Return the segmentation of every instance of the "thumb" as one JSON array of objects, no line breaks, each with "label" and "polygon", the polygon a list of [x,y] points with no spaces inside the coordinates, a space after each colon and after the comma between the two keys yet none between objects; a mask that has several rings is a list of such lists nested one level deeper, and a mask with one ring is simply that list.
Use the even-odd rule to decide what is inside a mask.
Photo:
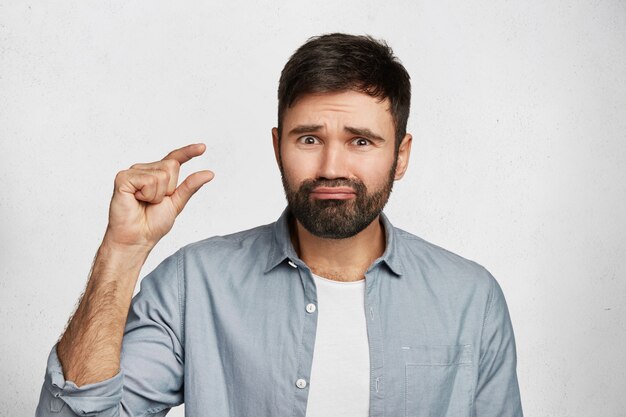
[{"label": "thumb", "polygon": [[214,172],[206,170],[194,173],[188,176],[177,188],[171,196],[172,202],[178,214],[181,212],[189,200],[202,186],[210,181],[214,178]]}]

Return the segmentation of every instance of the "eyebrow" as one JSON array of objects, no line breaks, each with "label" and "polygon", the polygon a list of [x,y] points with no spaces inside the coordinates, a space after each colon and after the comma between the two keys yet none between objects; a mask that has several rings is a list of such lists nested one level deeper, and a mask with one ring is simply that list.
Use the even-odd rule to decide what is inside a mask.
[{"label": "eyebrow", "polygon": [[300,134],[317,132],[322,129],[323,125],[299,125],[290,130],[288,134],[290,135],[295,134]]},{"label": "eyebrow", "polygon": [[[345,126],[343,130],[355,135],[362,136],[366,138],[371,139],[378,142],[385,142],[384,138],[367,128],[362,128]],[[288,134],[290,135],[297,134],[314,133],[320,131],[323,127],[323,125],[299,125],[290,130]]]},{"label": "eyebrow", "polygon": [[374,140],[378,142],[385,142],[385,139],[381,136],[371,131],[371,130],[367,128],[363,128],[349,127],[347,126],[343,129],[355,135],[362,136],[366,138]]}]

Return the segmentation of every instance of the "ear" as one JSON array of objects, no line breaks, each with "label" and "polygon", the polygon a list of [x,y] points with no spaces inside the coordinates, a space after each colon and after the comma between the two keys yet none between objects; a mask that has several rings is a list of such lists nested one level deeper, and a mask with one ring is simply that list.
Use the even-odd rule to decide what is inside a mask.
[{"label": "ear", "polygon": [[399,180],[403,177],[408,167],[409,158],[411,149],[412,141],[412,135],[407,133],[401,142],[398,152],[398,157],[396,169],[394,179]]},{"label": "ear", "polygon": [[275,127],[273,128],[272,129],[272,133],[273,145],[275,156],[276,161],[280,166],[280,153],[279,142],[278,131],[276,127]]}]

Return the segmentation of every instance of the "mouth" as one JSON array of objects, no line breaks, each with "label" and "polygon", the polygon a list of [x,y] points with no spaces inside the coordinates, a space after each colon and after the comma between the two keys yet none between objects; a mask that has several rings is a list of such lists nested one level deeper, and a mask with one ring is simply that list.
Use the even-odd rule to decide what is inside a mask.
[{"label": "mouth", "polygon": [[344,200],[351,199],[356,197],[356,192],[352,188],[348,187],[317,187],[309,194],[313,198],[323,200]]}]

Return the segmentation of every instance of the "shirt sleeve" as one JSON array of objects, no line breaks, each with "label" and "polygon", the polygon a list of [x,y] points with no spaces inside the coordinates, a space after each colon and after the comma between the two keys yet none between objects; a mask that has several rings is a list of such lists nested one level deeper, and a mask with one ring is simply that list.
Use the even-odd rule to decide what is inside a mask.
[{"label": "shirt sleeve", "polygon": [[516,350],[513,330],[508,310],[504,296],[500,287],[494,278],[490,276],[492,284],[488,305],[484,321],[481,341],[479,370],[475,402],[475,416],[484,417],[523,417],[516,369]]},{"label": "shirt sleeve", "polygon": [[95,416],[162,416],[172,407],[182,403],[184,357],[183,322],[184,284],[180,252],[166,259],[152,272],[141,281],[141,289],[131,302],[123,340],[120,372],[112,378],[99,382],[78,387],[74,382],[66,380],[54,346],[49,356],[46,373],[36,413],[36,417]]}]

